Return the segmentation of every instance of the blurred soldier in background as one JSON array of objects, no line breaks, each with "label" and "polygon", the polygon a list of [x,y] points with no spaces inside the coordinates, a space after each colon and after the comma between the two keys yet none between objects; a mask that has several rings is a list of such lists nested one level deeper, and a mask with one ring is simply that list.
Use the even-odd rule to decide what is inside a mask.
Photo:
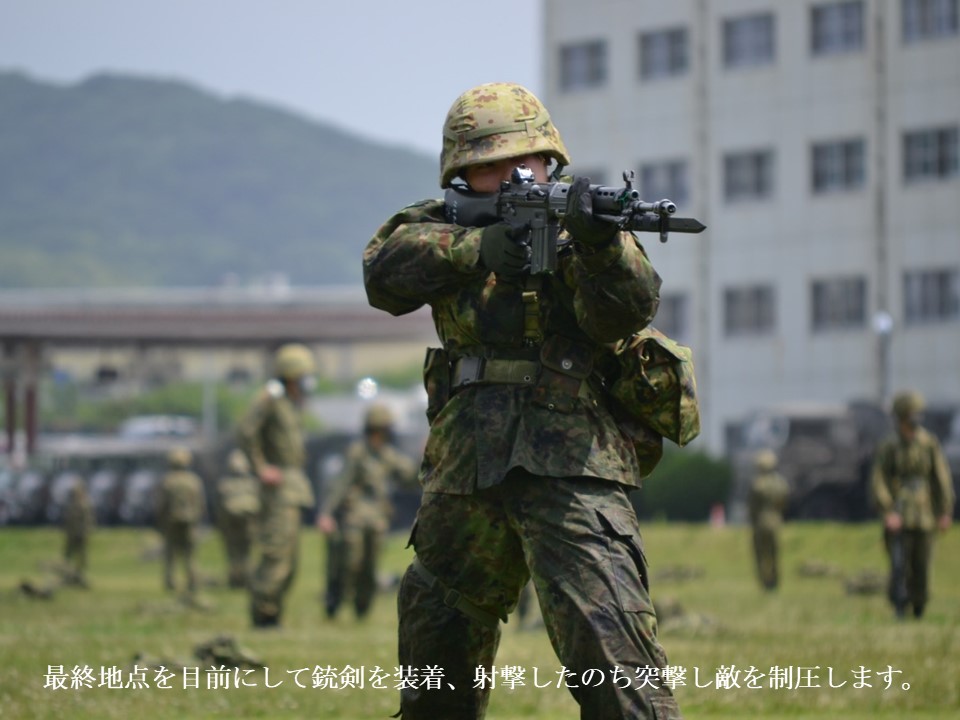
[{"label": "blurred soldier in background", "polygon": [[192,454],[187,448],[177,447],[168,452],[168,470],[159,484],[156,514],[158,527],[162,533],[164,544],[164,583],[166,590],[175,590],[174,573],[174,561],[179,559],[185,570],[188,593],[193,594],[197,588],[197,578],[194,560],[194,552],[198,527],[205,514],[206,504],[202,481],[190,468],[192,461]]},{"label": "blurred soldier in background", "polygon": [[325,601],[327,617],[334,617],[342,600],[352,601],[357,618],[363,618],[369,612],[376,590],[376,570],[392,512],[390,494],[394,484],[412,485],[416,482],[417,468],[412,460],[401,453],[392,445],[393,417],[388,407],[377,404],[370,407],[365,416],[364,437],[351,445],[347,450],[344,470],[334,481],[317,516],[316,526],[328,537],[328,583]]},{"label": "blurred soldier in background", "polygon": [[937,439],[920,425],[920,417],[924,404],[923,398],[915,392],[904,392],[895,396],[892,409],[896,432],[878,448],[872,475],[872,495],[883,520],[885,544],[891,564],[889,596],[898,617],[905,617],[907,605],[912,606],[913,616],[922,617],[928,598],[928,573],[935,530],[947,531],[951,524],[954,500],[951,475]]},{"label": "blurred soldier in background", "polygon": [[749,514],[752,527],[753,546],[758,579],[763,587],[768,590],[775,590],[779,581],[779,548],[778,537],[789,493],[789,487],[785,478],[776,471],[777,457],[773,451],[764,449],[757,452],[754,457],[754,476],[751,486],[749,498]]},{"label": "blurred soldier in background", "polygon": [[313,387],[315,366],[312,352],[302,344],[287,344],[278,349],[274,358],[274,376],[257,396],[238,427],[238,444],[246,455],[259,482],[260,508],[258,523],[260,559],[251,579],[251,617],[254,627],[270,627],[280,625],[284,596],[291,586],[296,572],[299,532],[302,508],[312,508],[314,503],[313,492],[305,472],[305,450],[301,415],[303,402]]},{"label": "blurred soldier in background", "polygon": [[251,476],[249,462],[241,450],[235,449],[228,454],[226,472],[219,480],[217,486],[218,505],[217,510],[218,526],[223,538],[228,564],[228,583],[230,588],[243,588],[248,586],[250,558],[257,517],[260,510],[259,485],[257,479]]},{"label": "blurred soldier in background", "polygon": [[95,524],[94,510],[83,479],[78,479],[70,489],[64,510],[64,522],[65,540],[64,559],[67,564],[71,582],[82,587],[87,587],[86,571],[88,538]]}]

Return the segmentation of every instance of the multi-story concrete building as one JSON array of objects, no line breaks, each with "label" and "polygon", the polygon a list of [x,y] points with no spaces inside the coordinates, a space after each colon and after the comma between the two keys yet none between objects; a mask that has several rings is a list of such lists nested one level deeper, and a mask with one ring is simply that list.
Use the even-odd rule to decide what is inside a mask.
[{"label": "multi-story concrete building", "polygon": [[574,159],[573,171],[609,185],[619,184],[622,169],[634,169],[644,199],[673,198],[681,215],[693,215],[709,226],[703,235],[674,235],[664,247],[651,234],[643,241],[664,280],[657,326],[694,348],[704,418],[703,445],[716,453],[724,450],[726,433],[749,411],[774,404],[801,401],[887,400],[896,389],[914,387],[936,403],[960,403],[960,42],[957,0],[670,0],[549,0],[543,4],[545,85],[541,93]]}]

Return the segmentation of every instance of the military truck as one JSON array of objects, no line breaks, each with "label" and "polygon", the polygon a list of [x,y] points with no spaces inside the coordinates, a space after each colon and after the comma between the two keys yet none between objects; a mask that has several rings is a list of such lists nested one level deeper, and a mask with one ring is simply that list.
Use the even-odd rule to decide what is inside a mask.
[{"label": "military truck", "polygon": [[732,521],[742,522],[746,519],[749,490],[753,475],[753,457],[759,449],[771,449],[778,455],[778,471],[787,479],[791,490],[785,517],[795,519],[863,520],[874,516],[869,500],[868,485],[876,445],[892,430],[889,415],[878,405],[866,402],[838,403],[807,403],[783,404],[760,409],[749,414],[740,425],[739,441],[730,453],[734,476],[728,511]]}]

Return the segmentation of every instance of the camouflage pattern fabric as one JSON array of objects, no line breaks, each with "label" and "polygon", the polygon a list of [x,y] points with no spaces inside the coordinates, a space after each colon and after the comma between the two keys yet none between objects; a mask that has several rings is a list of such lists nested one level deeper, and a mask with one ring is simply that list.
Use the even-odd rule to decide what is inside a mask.
[{"label": "camouflage pattern fabric", "polygon": [[[482,384],[456,393],[432,422],[420,478],[426,491],[466,494],[499,483],[511,467],[523,467],[531,473],[551,477],[590,476],[610,479],[627,485],[639,485],[640,475],[632,440],[623,434],[595,383],[595,374],[587,380],[594,392],[573,394],[550,374],[534,386]],[[481,230],[443,223],[442,201],[427,201],[401,211],[380,229],[364,251],[364,276],[369,303],[398,316],[430,303],[439,337],[451,356],[476,354],[513,358],[531,352],[523,344],[524,320],[523,284],[503,282],[477,265]],[[610,344],[647,326],[658,306],[660,280],[639,243],[631,234],[622,233],[607,247],[587,257],[571,253],[560,258],[559,272],[545,280],[541,300],[541,324],[547,337],[558,337],[556,365],[588,364],[595,369],[617,365]]]},{"label": "camouflage pattern fabric", "polygon": [[252,471],[258,478],[265,465],[273,465],[284,470],[283,495],[292,503],[306,508],[314,506],[314,497],[310,483],[303,470],[306,458],[300,411],[288,397],[272,388],[276,381],[271,381],[266,389],[258,395],[238,426],[238,444],[250,460]]},{"label": "camouflage pattern fabric", "polygon": [[[871,481],[872,494],[875,504],[882,515],[897,511],[903,519],[903,530],[896,534],[884,529],[884,542],[893,569],[895,541],[903,555],[907,598],[917,615],[921,614],[928,599],[929,567],[937,518],[945,515],[952,516],[955,498],[949,469],[937,439],[922,427],[918,427],[911,441],[897,434],[887,439],[877,451]],[[892,603],[897,606],[895,583],[892,570],[888,594]]]},{"label": "camouflage pattern fabric", "polygon": [[615,349],[621,368],[619,376],[611,388],[611,394],[631,416],[657,433],[682,447],[698,436],[700,431],[700,419],[692,354],[690,349],[678,343],[652,327],[647,327],[617,345]]},{"label": "camouflage pattern fabric", "polygon": [[460,170],[469,165],[531,154],[543,154],[555,159],[562,165],[569,165],[568,153],[546,109],[537,97],[524,87],[511,83],[489,83],[471,89],[459,97],[451,107],[445,120],[441,159],[440,187],[447,187]]},{"label": "camouflage pattern fabric", "polygon": [[266,464],[282,469],[282,481],[277,487],[260,483],[260,511],[258,519],[260,558],[250,582],[252,612],[255,624],[276,624],[282,612],[284,598],[296,575],[301,507],[313,507],[313,493],[304,471],[305,449],[299,409],[277,387],[276,381],[271,381],[255,400],[238,426],[238,444],[250,460],[252,469],[258,477]]},{"label": "camouflage pattern fabric", "polygon": [[261,514],[259,520],[258,544],[260,556],[250,580],[251,602],[254,615],[269,624],[279,620],[282,614],[285,595],[293,584],[297,569],[299,552],[299,528],[301,521],[301,511],[299,507],[288,502],[279,488],[263,486]]},{"label": "camouflage pattern fabric", "polygon": [[758,579],[765,589],[775,589],[779,583],[779,532],[789,494],[789,485],[783,476],[774,471],[758,471],[755,476],[751,486],[749,498],[749,509],[755,562]]},{"label": "camouflage pattern fabric", "polygon": [[70,490],[64,510],[64,530],[65,536],[64,559],[71,569],[77,584],[85,584],[85,576],[87,565],[87,556],[88,538],[95,524],[95,516],[92,503],[83,482],[77,482]]},{"label": "camouflage pattern fabric", "polygon": [[256,530],[256,520],[260,510],[259,483],[257,479],[248,474],[230,474],[220,478],[217,485],[218,495],[217,522],[224,544],[228,565],[228,585],[235,588],[246,587],[250,570],[250,557]]},{"label": "camouflage pattern fabric", "polygon": [[[914,608],[915,613],[922,612],[929,599],[929,568],[932,557],[934,533],[921,530],[904,529],[897,533],[884,530],[884,546],[892,565],[892,557],[894,550],[894,542],[899,542],[903,557],[904,583],[907,603]],[[898,600],[892,571],[887,584],[887,595],[892,605],[897,606]]]},{"label": "camouflage pattern fabric", "polygon": [[395,485],[410,485],[416,481],[417,469],[413,462],[389,444],[376,450],[364,439],[352,444],[347,450],[344,470],[335,480],[321,508],[321,514],[336,516],[338,520],[338,537],[328,542],[328,565],[335,570],[336,597],[327,597],[327,613],[332,616],[341,600],[352,601],[358,618],[365,616],[371,607],[376,589],[376,573],[385,537],[393,510],[390,499],[390,492]]},{"label": "camouflage pattern fabric", "polygon": [[[461,593],[483,615],[505,618],[516,605],[522,586],[532,576],[551,641],[563,665],[577,672],[596,667],[610,673],[616,665],[632,676],[632,668],[667,664],[656,638],[656,619],[648,596],[646,566],[636,520],[625,489],[640,484],[640,468],[631,438],[621,432],[600,378],[617,364],[612,345],[645,327],[658,309],[660,280],[635,237],[625,232],[591,255],[567,251],[559,257],[558,273],[545,277],[538,292],[539,324],[546,341],[537,348],[525,344],[524,283],[501,280],[478,264],[481,230],[445,224],[441,201],[424,201],[403,210],[382,226],[364,251],[364,280],[370,304],[399,316],[429,303],[447,361],[469,356],[539,362],[542,370],[534,383],[481,383],[458,388],[448,382],[451,397],[436,405],[420,474],[425,493],[412,538],[419,562],[449,591],[444,594],[413,566],[404,576],[398,596],[400,663],[417,667],[440,665],[454,690],[401,690],[403,720],[483,717],[489,691],[473,688],[475,667],[493,665],[500,629],[443,603],[452,590]],[[607,681],[597,687],[571,689],[585,718],[679,718],[676,703],[667,688],[624,688]],[[428,388],[445,385],[427,377]]]},{"label": "camouflage pattern fabric", "polygon": [[[460,591],[483,610],[505,619],[515,608],[524,584],[532,577],[550,640],[562,665],[578,677],[589,668],[604,671],[607,682],[571,689],[584,718],[681,718],[668,687],[623,688],[608,679],[616,667],[632,678],[638,667],[665,667],[668,661],[657,639],[657,623],[647,586],[647,567],[637,521],[624,488],[594,478],[544,479],[519,471],[498,486],[464,497],[440,493],[425,493],[411,539],[419,559],[447,585]],[[417,572],[409,568],[402,580],[399,595],[399,663],[413,667],[440,666],[444,673],[443,690],[402,689],[401,703],[403,720],[483,718],[490,690],[474,688],[475,667],[492,667],[500,637],[500,627],[481,624],[445,604],[443,594],[430,590]]]},{"label": "camouflage pattern fabric", "polygon": [[912,442],[896,436],[887,439],[878,449],[874,465],[871,484],[875,503],[882,514],[886,514],[898,507],[905,529],[933,531],[938,517],[952,514],[955,499],[950,471],[937,438],[923,428],[918,428]]},{"label": "camouflage pattern fabric", "polygon": [[206,505],[202,482],[196,474],[188,470],[177,469],[166,472],[159,486],[156,512],[157,522],[164,541],[164,587],[169,590],[175,590],[174,567],[178,561],[182,564],[186,577],[188,593],[197,590],[197,579],[194,556],[197,528],[205,513]]}]

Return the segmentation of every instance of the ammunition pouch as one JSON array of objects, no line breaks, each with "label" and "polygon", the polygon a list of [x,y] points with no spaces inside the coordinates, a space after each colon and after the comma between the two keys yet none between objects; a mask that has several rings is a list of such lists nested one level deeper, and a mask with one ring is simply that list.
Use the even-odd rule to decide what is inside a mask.
[{"label": "ammunition pouch", "polygon": [[646,464],[641,454],[654,454],[657,460],[662,453],[662,442],[658,438],[666,438],[680,446],[686,445],[700,433],[700,420],[692,355],[691,351],[651,326],[617,343],[614,350],[619,366],[619,374],[609,391],[625,417],[620,427],[633,439],[641,465]]},{"label": "ammunition pouch", "polygon": [[593,349],[586,345],[562,336],[551,336],[542,344],[540,352],[540,358],[545,370],[545,384],[558,384],[568,389],[574,395],[578,394],[582,382],[590,376],[593,370]]},{"label": "ammunition pouch", "polygon": [[283,500],[290,505],[305,508],[312,508],[315,503],[314,493],[309,479],[301,468],[283,468],[283,475],[280,489]]}]

